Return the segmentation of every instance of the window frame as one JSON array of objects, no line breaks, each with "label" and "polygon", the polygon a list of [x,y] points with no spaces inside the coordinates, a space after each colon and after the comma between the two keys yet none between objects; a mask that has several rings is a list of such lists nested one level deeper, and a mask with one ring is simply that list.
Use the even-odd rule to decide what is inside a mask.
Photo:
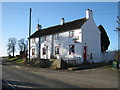
[{"label": "window frame", "polygon": [[42,41],[47,41],[47,36],[43,36],[42,39]]},{"label": "window frame", "polygon": [[32,48],[32,55],[35,55],[35,48]]},{"label": "window frame", "polygon": [[35,42],[35,38],[32,39],[32,44],[36,43]]},{"label": "window frame", "polygon": [[54,37],[55,40],[58,40],[59,38],[59,34],[55,34]]},{"label": "window frame", "polygon": [[44,41],[48,40],[47,39],[47,36],[44,36]]},{"label": "window frame", "polygon": [[59,46],[55,46],[55,55],[58,55],[60,53],[59,50]]},{"label": "window frame", "polygon": [[46,55],[46,47],[43,47],[42,50],[42,55]]},{"label": "window frame", "polygon": [[[75,46],[76,45],[72,44],[70,45],[69,46],[69,55],[74,55],[75,53]],[[73,49],[71,49],[71,46],[73,46]]]},{"label": "window frame", "polygon": [[69,31],[69,38],[75,37],[74,36],[74,31]]}]

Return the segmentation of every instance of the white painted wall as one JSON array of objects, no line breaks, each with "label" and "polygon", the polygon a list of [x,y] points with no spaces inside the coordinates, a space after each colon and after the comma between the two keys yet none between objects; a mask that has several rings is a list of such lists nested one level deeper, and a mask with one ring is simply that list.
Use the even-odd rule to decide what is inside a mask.
[{"label": "white painted wall", "polygon": [[[78,29],[74,30],[74,36],[79,36],[79,40],[78,41],[77,39],[78,43],[74,43],[73,40],[73,38],[69,38],[69,31],[61,33],[59,33],[59,36],[58,40],[56,40],[54,39],[53,46],[54,46],[53,53],[58,59],[62,58],[66,60],[76,60],[80,63],[83,63],[84,59],[83,61],[83,46],[85,46],[85,42],[88,48],[87,51],[87,61],[92,62],[90,63],[95,62],[99,62],[101,61],[100,58],[101,49],[100,44],[100,33],[93,19],[88,19],[81,28],[82,29]],[[41,43],[40,41],[41,45],[40,53],[41,58],[48,59],[50,59],[52,48],[52,35],[48,35],[46,36],[42,36],[41,39]],[[39,38],[36,38],[34,44],[32,40],[31,41],[31,56],[32,54],[32,48],[35,48],[35,55],[30,57],[35,58],[39,56],[38,53],[39,55],[38,47],[39,49]],[[75,54],[73,55],[69,55],[69,45],[70,45],[73,44],[75,45]],[[55,46],[59,46],[60,53],[59,55],[55,55]],[[47,54],[45,55],[43,55],[43,47],[46,47],[44,46],[48,46]],[[90,53],[92,53],[93,59],[92,61],[90,58]],[[46,37],[46,41],[43,40],[44,37]],[[54,37],[54,36],[53,34],[53,39]]]},{"label": "white painted wall", "polygon": [[[78,41],[77,39],[78,43],[74,43],[73,40],[73,38],[69,38],[69,31],[63,32],[64,33],[59,33],[59,39],[57,40],[54,39],[55,37],[55,35],[47,35],[47,38],[45,42],[43,39],[45,36],[42,36],[41,39],[40,44],[41,46],[40,51],[40,55],[41,57],[39,58],[49,59],[52,54],[56,56],[58,59],[63,58],[65,60],[74,60],[78,61],[79,65],[80,64],[84,62],[83,58],[84,59],[83,55],[84,53],[84,47],[86,44],[87,48],[87,61],[92,62],[90,63],[96,62],[94,63],[101,62],[103,61],[103,57],[104,57],[101,53],[101,48],[100,44],[101,46],[100,39],[100,30],[99,32],[98,28],[93,19],[93,15],[92,10],[88,10],[90,9],[86,10],[86,16],[87,20],[82,26],[80,29],[75,29],[74,32],[74,36],[79,36],[79,40]],[[34,42],[33,44],[31,40],[31,58],[35,58],[39,56],[38,53],[39,55],[38,47],[39,49],[39,38],[36,38],[35,40],[35,44]],[[74,44],[75,48],[75,54],[73,55],[69,55],[69,45],[72,45],[70,44]],[[44,46],[48,46],[47,55],[43,55],[43,50],[42,52]],[[59,55],[55,55],[55,46],[59,46],[59,50],[60,54]],[[35,48],[35,54],[33,57],[32,54],[32,48]],[[90,58],[90,54],[92,53],[92,57],[93,59]],[[52,51],[52,46],[53,48],[53,53],[51,53]],[[53,45],[52,42],[52,40],[53,41]],[[53,36],[53,40],[52,39]]]},{"label": "white painted wall", "polygon": [[[65,60],[77,60],[79,64],[84,62],[83,57],[83,47],[85,46],[85,42],[88,48],[87,51],[87,61],[92,62],[90,63],[95,62],[99,62],[101,61],[100,58],[101,49],[100,44],[100,32],[97,27],[92,18],[91,18],[89,19],[85,22],[81,28],[82,29],[78,29],[74,30],[74,36],[79,36],[79,40],[78,41],[77,39],[78,43],[74,43],[73,40],[73,38],[69,38],[69,31],[61,33],[59,33],[59,37],[58,40],[55,40],[54,34],[53,36],[54,40],[53,41],[53,56],[54,54],[58,59],[63,58]],[[40,41],[41,45],[40,53],[41,58],[48,59],[50,59],[52,48],[52,35],[48,35],[46,36],[42,36],[41,39],[41,43]],[[32,49],[34,46],[36,53],[35,51],[35,55],[30,57],[34,58],[37,57],[38,57],[39,51],[38,52],[39,44],[39,40],[37,37],[35,40],[35,44],[34,42],[33,44],[31,40],[31,55],[32,55]],[[69,45],[70,45],[73,44],[75,45],[75,54],[73,55],[69,55]],[[55,55],[55,50],[55,46],[59,46],[60,53],[59,55]],[[43,50],[42,52],[44,46],[48,46],[47,54],[45,55],[43,55]],[[90,58],[90,53],[92,53],[93,59],[92,61]],[[46,41],[43,40],[44,37],[46,37]]]},{"label": "white painted wall", "polygon": [[[83,39],[82,43],[84,47],[86,42],[87,48],[87,61],[92,62],[90,63],[94,62],[96,63],[97,62],[101,62],[100,58],[101,48],[100,44],[101,46],[100,41],[100,32],[97,27],[93,19],[94,18],[89,18],[84,24],[81,28],[82,30],[82,41]],[[93,59],[90,59],[90,55],[92,52],[92,55]]]},{"label": "white painted wall", "polygon": [[[30,41],[30,46],[31,44],[30,49],[31,47],[30,54],[31,58],[36,58],[38,56],[38,52],[39,42],[38,43],[39,39],[40,38],[32,38]],[[32,55],[32,49],[35,48],[35,55]],[[28,45],[29,45],[29,44],[28,43]]]},{"label": "white painted wall", "polygon": [[[42,36],[41,39],[41,50],[40,48],[41,52],[40,50],[41,54],[41,58],[48,59],[50,59],[51,51],[51,46],[52,42],[51,44],[52,39],[52,35],[48,35],[46,36]],[[43,55],[43,47],[47,47],[46,46],[48,47],[46,53],[46,55]],[[46,41],[43,40],[44,37],[46,37]]]},{"label": "white painted wall", "polygon": [[[53,46],[54,50],[53,48],[53,53],[58,59],[62,58],[66,60],[78,60],[79,63],[82,63],[83,62],[82,49],[83,48],[82,45],[82,40],[81,35],[82,37],[81,29],[76,29],[75,31],[74,29],[74,34],[75,36],[79,36],[79,40],[78,41],[77,39],[78,43],[74,43],[73,40],[73,38],[69,38],[69,31],[61,33],[59,33],[59,37],[58,40],[55,40],[54,34],[53,37],[54,39],[53,42],[54,40],[53,44],[54,48]],[[52,48],[52,35],[48,35],[46,36],[42,36],[41,39],[41,43],[40,41],[41,45],[40,54],[41,58],[48,59],[50,59]],[[38,53],[39,55],[38,47],[39,49],[39,38],[35,38],[35,42],[33,43],[31,38],[31,58],[35,58],[39,56]],[[75,45],[75,54],[73,55],[69,55],[69,45],[70,45],[73,44]],[[47,55],[43,55],[43,49],[41,49],[47,45],[48,46]],[[59,46],[60,53],[59,55],[55,55],[55,46]],[[35,54],[33,57],[32,54],[32,48],[35,48]],[[46,41],[43,40],[44,37],[46,37]]]},{"label": "white painted wall", "polygon": [[[54,46],[59,46],[60,48],[60,55],[55,55],[60,58],[61,57],[66,60],[78,60],[80,64],[81,61],[82,63],[81,59],[82,61],[81,50],[82,47],[81,44],[82,46],[81,41],[81,36],[80,38],[81,34],[80,32],[82,31],[80,29],[76,29],[75,31],[74,29],[75,36],[79,36],[79,41],[78,39],[79,43],[75,43],[73,42],[73,38],[69,38],[69,30],[68,32],[64,32],[59,34],[59,39],[58,40],[54,40]],[[75,54],[73,55],[69,55],[69,45],[70,45],[73,44],[75,45]]]},{"label": "white painted wall", "polygon": [[116,53],[115,51],[108,51],[110,52],[101,53],[101,57],[103,63],[104,62],[114,61],[114,60]]}]

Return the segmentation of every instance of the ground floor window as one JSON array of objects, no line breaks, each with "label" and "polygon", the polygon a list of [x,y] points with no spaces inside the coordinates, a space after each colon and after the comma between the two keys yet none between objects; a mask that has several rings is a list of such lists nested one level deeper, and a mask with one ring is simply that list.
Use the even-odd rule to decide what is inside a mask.
[{"label": "ground floor window", "polygon": [[32,48],[32,55],[35,55],[35,48]]},{"label": "ground floor window", "polygon": [[55,46],[55,55],[59,54],[59,46]]},{"label": "ground floor window", "polygon": [[71,55],[75,53],[75,50],[74,45],[69,45],[69,55]]},{"label": "ground floor window", "polygon": [[46,55],[46,49],[47,48],[43,47],[43,55]]}]

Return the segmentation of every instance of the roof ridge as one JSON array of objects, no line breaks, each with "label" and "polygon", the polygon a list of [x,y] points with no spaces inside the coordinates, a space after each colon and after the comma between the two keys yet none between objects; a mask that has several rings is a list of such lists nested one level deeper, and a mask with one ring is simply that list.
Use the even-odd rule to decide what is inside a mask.
[{"label": "roof ridge", "polygon": [[82,18],[80,19],[75,20],[68,22],[67,22],[62,25],[56,25],[51,27],[45,28],[41,30],[39,30],[34,33],[30,36],[30,38],[42,36],[47,35],[58,33],[67,31],[77,29],[81,27],[87,20],[86,18]]},{"label": "roof ridge", "polygon": [[[72,21],[66,22],[62,25],[69,23],[71,23],[77,21],[84,19],[88,20],[85,18],[80,18],[82,19],[77,19]],[[58,26],[63,26],[59,24],[57,25],[45,28],[42,29],[45,29],[52,28]]]}]

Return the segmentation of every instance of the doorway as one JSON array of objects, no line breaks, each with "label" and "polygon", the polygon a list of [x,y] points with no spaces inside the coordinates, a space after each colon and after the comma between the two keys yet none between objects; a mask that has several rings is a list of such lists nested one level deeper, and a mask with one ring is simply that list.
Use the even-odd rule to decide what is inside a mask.
[{"label": "doorway", "polygon": [[87,57],[87,46],[84,46],[84,61],[86,61]]}]

